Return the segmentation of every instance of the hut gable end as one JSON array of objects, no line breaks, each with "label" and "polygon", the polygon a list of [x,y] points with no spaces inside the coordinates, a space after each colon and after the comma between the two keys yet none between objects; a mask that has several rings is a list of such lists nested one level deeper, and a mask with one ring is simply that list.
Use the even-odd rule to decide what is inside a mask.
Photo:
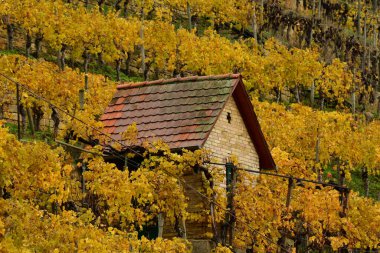
[{"label": "hut gable end", "polygon": [[216,162],[223,162],[232,155],[237,156],[240,164],[243,168],[259,168],[259,157],[245,125],[244,121],[232,95],[228,100],[224,108],[209,135],[204,145],[205,148],[211,151],[212,157],[218,161]]}]

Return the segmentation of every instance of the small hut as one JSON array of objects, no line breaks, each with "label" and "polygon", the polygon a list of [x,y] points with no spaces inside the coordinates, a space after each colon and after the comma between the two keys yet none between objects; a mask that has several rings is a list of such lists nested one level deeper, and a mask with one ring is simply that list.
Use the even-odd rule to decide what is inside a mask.
[{"label": "small hut", "polygon": [[[180,150],[184,148],[191,150],[205,148],[209,150],[212,157],[222,163],[232,155],[237,157],[241,167],[253,169],[275,169],[275,165],[260,127],[251,102],[245,88],[240,74],[226,74],[228,75],[204,76],[199,76],[135,83],[122,84],[117,87],[117,91],[101,119],[105,127],[105,132],[117,140],[121,140],[121,135],[129,125],[136,122],[138,131],[138,143],[160,139],[167,143],[172,150]],[[187,224],[187,239],[194,240],[208,240],[202,235],[211,230],[209,224]],[[198,212],[196,206],[203,201],[201,196],[192,193],[189,197],[189,212]],[[185,179],[195,187],[202,187],[202,176],[198,172],[191,175],[185,175]],[[175,229],[165,225],[163,233],[164,237],[171,237],[176,236]],[[206,251],[207,246],[193,246],[204,248],[194,252]]]}]

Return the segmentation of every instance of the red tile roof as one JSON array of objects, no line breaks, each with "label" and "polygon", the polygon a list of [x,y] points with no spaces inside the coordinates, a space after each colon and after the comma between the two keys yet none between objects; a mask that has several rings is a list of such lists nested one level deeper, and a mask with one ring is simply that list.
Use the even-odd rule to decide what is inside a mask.
[{"label": "red tile roof", "polygon": [[[260,166],[267,168],[274,168],[274,163],[261,131],[251,103],[243,85],[240,74],[227,74],[229,75],[205,76],[198,76],[146,82],[121,84],[117,87],[117,91],[101,118],[107,133],[117,140],[121,140],[121,133],[125,131],[127,126],[135,122],[138,129],[138,141],[161,139],[167,143],[171,148],[198,148],[202,147],[229,97],[233,95],[238,107],[242,114],[248,130],[258,152],[260,160]],[[268,162],[261,162],[267,159]],[[264,149],[261,151],[257,148]]]}]

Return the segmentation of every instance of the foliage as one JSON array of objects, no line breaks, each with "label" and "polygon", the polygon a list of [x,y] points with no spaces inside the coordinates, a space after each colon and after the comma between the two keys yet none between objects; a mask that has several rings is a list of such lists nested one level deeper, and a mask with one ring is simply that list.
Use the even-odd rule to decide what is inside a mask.
[{"label": "foliage", "polygon": [[[347,109],[367,109],[377,101],[378,77],[379,9],[365,2],[313,1],[293,1],[257,2],[246,0],[98,1],[98,6],[84,6],[83,1],[0,0],[1,26],[6,30],[9,50],[0,53],[0,72],[20,82],[85,123],[80,122],[59,111],[60,130],[58,135],[74,142],[78,139],[103,143],[109,142],[96,129],[103,127],[98,120],[114,91],[116,84],[101,75],[89,75],[65,66],[65,60],[70,60],[70,66],[83,65],[82,69],[87,73],[90,62],[97,58],[96,69],[114,75],[110,68],[116,66],[117,77],[128,78],[120,72],[121,64],[125,61],[125,73],[142,72],[153,79],[182,75],[209,75],[236,72],[243,74],[263,130],[279,169],[278,173],[344,185],[352,173],[367,172],[372,176],[378,175],[380,166],[380,121],[365,119],[357,114],[349,114]],[[183,176],[202,162],[206,151],[174,153],[163,143],[146,144],[142,162],[136,170],[120,169],[100,158],[102,147],[95,147],[92,154],[81,154],[82,161],[75,168],[73,158],[60,148],[53,148],[42,142],[21,143],[0,125],[0,250],[8,252],[39,251],[88,252],[130,251],[153,252],[189,252],[187,241],[138,238],[137,233],[146,225],[153,224],[159,214],[171,223],[195,220],[223,222],[226,214],[226,197],[223,168],[207,168],[212,178],[204,178],[205,194],[216,203],[215,217],[211,217],[210,210],[204,210],[204,217],[195,217],[189,212]],[[312,184],[297,182],[293,189],[290,206],[286,206],[287,181],[267,176],[255,176],[239,170],[235,199],[236,223],[233,248],[251,248],[259,252],[275,252],[280,245],[294,250],[305,237],[307,250],[378,247],[379,243],[380,204],[351,191],[347,210],[343,211],[342,193],[331,187],[316,187]],[[22,88],[22,107],[32,111],[37,123],[40,114],[47,118],[54,113],[53,107]],[[2,110],[14,104],[15,85],[1,77],[0,104]],[[13,33],[25,38],[25,58],[10,47]],[[122,138],[133,144],[136,126],[132,125]],[[59,62],[59,66],[41,59],[42,52]],[[231,248],[219,244],[214,252],[231,252]],[[83,109],[77,94],[84,89],[85,96]],[[316,101],[323,108],[336,111],[316,111]],[[88,165],[88,170],[81,175],[78,167]],[[274,34],[280,39],[266,38],[265,34]],[[295,245],[285,245],[286,239],[294,240]],[[272,101],[288,103],[298,102],[285,106]],[[84,84],[85,74],[89,80],[87,88]],[[114,145],[115,150],[122,151],[123,147]],[[129,153],[125,156],[132,159],[136,154]],[[185,18],[189,24],[182,27]],[[286,35],[287,41],[280,42]]]},{"label": "foliage", "polygon": [[[219,1],[155,1],[135,1],[127,6],[130,14],[128,18],[121,17],[120,13],[112,11],[100,12],[98,8],[86,9],[81,3],[67,4],[62,1],[18,1],[6,0],[7,8],[0,9],[0,15],[11,17],[12,23],[21,27],[27,36],[41,40],[50,49],[59,53],[58,59],[62,69],[62,62],[69,55],[71,60],[87,62],[92,58],[98,57],[100,62],[119,65],[124,60],[128,62],[127,73],[131,61],[136,61],[138,71],[144,61],[145,72],[156,78],[188,73],[205,75],[232,72],[241,72],[245,77],[247,87],[256,94],[269,98],[275,97],[280,101],[283,93],[291,92],[298,103],[303,101],[309,89],[317,89],[319,100],[345,108],[354,91],[357,95],[367,95],[372,89],[359,81],[360,73],[356,68],[353,75],[350,65],[336,58],[325,62],[321,58],[321,49],[316,46],[304,49],[294,48],[289,49],[277,40],[269,39],[261,47],[254,39],[242,39],[231,41],[223,37],[211,28],[205,29],[203,36],[197,36],[197,30],[175,29],[174,25],[170,22],[175,10],[184,10],[189,6],[192,11],[191,15],[202,15],[214,24],[222,24],[226,22],[240,22],[244,28],[251,24],[252,14],[256,15],[256,23],[263,22],[263,6],[259,6],[247,0],[235,0],[229,4]],[[143,47],[145,56],[143,60],[140,52]],[[50,25],[45,26],[47,19]],[[140,16],[142,8],[144,15]]]},{"label": "foliage", "polygon": [[360,169],[363,165],[370,170],[370,173],[377,174],[379,166],[378,154],[378,148],[379,134],[375,129],[379,128],[379,121],[374,121],[367,124],[364,119],[356,120],[351,114],[336,112],[326,112],[314,110],[309,107],[296,104],[292,104],[288,109],[284,106],[273,103],[253,101],[255,105],[255,109],[259,116],[261,125],[271,147],[277,147],[290,153],[292,157],[304,160],[310,168],[325,168],[331,166],[336,170],[339,168],[345,171],[348,178],[351,167]]},{"label": "foliage", "polygon": [[[46,99],[55,106],[62,108],[69,114],[86,121],[87,124],[91,124],[96,127],[101,127],[97,119],[102,113],[112,96],[115,89],[115,84],[101,75],[88,74],[89,83],[88,88],[85,93],[85,101],[83,110],[80,110],[79,97],[79,91],[84,89],[84,74],[78,71],[67,68],[63,71],[59,71],[58,67],[54,64],[41,60],[32,60],[20,55],[0,56],[0,65],[3,70],[2,73],[7,75],[23,85],[26,85],[26,90],[22,87],[20,87],[22,95],[21,101],[25,108],[30,108],[35,114],[38,113],[49,119],[52,112],[52,106],[29,92],[29,88],[33,92]],[[55,108],[58,114],[61,122],[64,126],[61,130],[61,135],[64,135],[73,130],[77,137],[91,138],[95,133],[86,128],[86,126],[64,113]],[[3,85],[0,88],[2,93],[7,94],[1,102],[2,106],[15,105],[16,84],[2,78]]]},{"label": "foliage", "polygon": [[[335,250],[342,247],[356,248],[375,247],[379,243],[378,238],[380,231],[376,225],[379,220],[379,203],[366,198],[360,197],[355,193],[351,193],[347,214],[342,216],[342,206],[340,202],[339,191],[330,187],[319,188],[309,183],[295,183],[289,208],[285,206],[287,195],[287,182],[282,179],[271,176],[262,175],[255,180],[255,176],[239,172],[240,181],[237,186],[236,213],[238,218],[236,228],[236,247],[251,247],[259,251],[273,250],[278,248],[263,237],[267,236],[275,243],[283,237],[294,239],[296,248],[302,237],[308,235],[307,243],[308,249],[320,250],[327,246],[331,246]],[[294,158],[277,148],[272,151],[279,169],[279,173],[308,178],[313,177],[307,169],[304,161]],[[256,180],[256,186],[252,186]],[[362,225],[366,227],[361,230]]]},{"label": "foliage", "polygon": [[112,227],[103,230],[96,222],[92,223],[95,214],[90,211],[79,216],[72,211],[64,211],[58,215],[46,213],[31,205],[22,201],[8,200],[0,199],[0,212],[1,218],[0,223],[3,227],[0,234],[0,249],[4,252],[25,252],[36,251],[59,252],[137,252],[176,252],[180,253],[189,252],[187,244],[179,239],[168,240],[160,238],[153,240],[148,240],[144,237],[139,241],[137,237],[137,233],[127,233]]},{"label": "foliage", "polygon": [[[169,218],[172,212],[178,212],[178,197],[182,196],[184,202],[183,193],[176,179],[163,173],[160,177],[160,182],[153,182],[154,172],[147,168],[136,171],[129,176],[129,172],[117,170],[113,164],[106,163],[96,156],[86,158],[90,170],[84,174],[89,195],[95,195],[99,198],[93,207],[89,209],[82,205],[83,200],[79,190],[80,184],[74,168],[71,164],[71,159],[61,148],[53,149],[43,142],[28,143],[24,144],[17,141],[14,135],[8,133],[7,128],[0,127],[0,153],[1,169],[0,174],[2,194],[0,201],[0,248],[6,252],[32,251],[85,252],[133,251],[137,249],[141,252],[189,252],[189,246],[185,241],[178,239],[168,240],[160,238],[152,241],[145,238],[138,239],[135,224],[141,225],[150,220],[159,212],[166,212]],[[178,174],[177,168],[185,169],[194,164],[196,160],[189,152],[181,156],[167,153],[168,157],[176,159],[172,169],[167,166],[173,162],[160,158],[147,158],[146,164],[151,167],[157,165],[157,174],[160,166]],[[157,191],[157,187],[165,181],[168,187]],[[173,192],[177,188],[177,195],[169,196],[169,190]],[[145,207],[151,207],[148,213]],[[168,148],[162,147],[168,152]]]}]

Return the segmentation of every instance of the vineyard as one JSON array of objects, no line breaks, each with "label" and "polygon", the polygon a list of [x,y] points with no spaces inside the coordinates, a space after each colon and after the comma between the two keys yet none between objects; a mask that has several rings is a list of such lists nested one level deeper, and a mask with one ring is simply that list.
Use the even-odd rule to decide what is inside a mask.
[{"label": "vineyard", "polygon": [[[230,234],[204,232],[201,236],[213,242],[215,252],[378,252],[380,244],[380,8],[378,1],[292,0],[280,1],[224,0],[0,0],[0,252],[192,252],[192,244],[186,235],[186,225],[204,221],[230,227]],[[117,143],[105,133],[100,118],[113,96],[118,83],[198,75],[213,75],[240,72],[277,167],[277,171],[237,170],[232,210],[226,187],[222,186],[227,166],[213,163],[206,150],[174,152],[163,142],[146,143],[143,149],[130,149],[136,142],[139,127],[132,123],[122,135],[123,142]],[[162,216],[177,233],[176,237],[150,236],[147,231],[158,224]],[[206,207],[201,216],[189,211],[189,192],[202,199]],[[200,170],[202,183],[195,188],[184,179],[196,168]],[[231,156],[230,160],[235,168],[239,167],[238,157]],[[107,161],[106,155],[112,155],[116,163]]]}]

